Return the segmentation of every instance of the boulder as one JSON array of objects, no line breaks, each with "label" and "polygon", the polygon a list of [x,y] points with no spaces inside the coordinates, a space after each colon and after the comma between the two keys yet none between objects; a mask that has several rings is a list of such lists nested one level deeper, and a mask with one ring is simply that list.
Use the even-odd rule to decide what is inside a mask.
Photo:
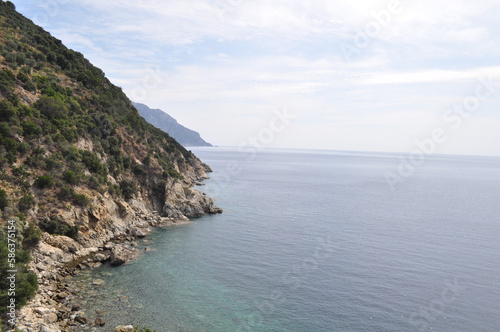
[{"label": "boulder", "polygon": [[121,245],[116,245],[112,250],[112,252],[110,258],[110,262],[112,266],[119,266],[135,258],[138,249],[134,249],[120,244]]},{"label": "boulder", "polygon": [[95,255],[93,259],[94,262],[103,262],[107,259],[106,255],[102,254],[103,253],[99,253]]},{"label": "boulder", "polygon": [[57,332],[60,330],[55,330],[44,325],[41,325],[39,329],[39,332]]},{"label": "boulder", "polygon": [[53,323],[57,322],[58,318],[57,314],[53,312],[52,312],[45,314],[43,318],[44,318],[45,323],[49,324],[53,324]]},{"label": "boulder", "polygon": [[125,326],[118,326],[115,328],[115,332],[133,332],[134,330],[133,326],[132,325],[129,325]]},{"label": "boulder", "polygon": [[135,237],[139,238],[143,238],[147,236],[151,231],[148,229],[133,228],[131,231],[131,234]]}]

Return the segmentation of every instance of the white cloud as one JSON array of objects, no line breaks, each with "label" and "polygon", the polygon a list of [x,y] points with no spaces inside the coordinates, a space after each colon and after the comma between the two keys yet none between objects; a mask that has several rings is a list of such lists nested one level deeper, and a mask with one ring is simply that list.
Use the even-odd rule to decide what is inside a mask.
[{"label": "white cloud", "polygon": [[[273,107],[293,106],[302,117],[276,144],[301,147],[370,150],[407,150],[417,136],[427,134],[429,129],[438,124],[442,112],[474,91],[478,78],[500,71],[496,61],[500,55],[500,25],[497,16],[500,6],[497,0],[439,2],[428,0],[414,1],[400,0],[401,14],[391,14],[390,23],[383,26],[366,47],[357,46],[355,38],[370,23],[376,22],[373,13],[387,12],[389,2],[385,0],[274,0],[177,0],[107,1],[97,0],[67,1],[59,0],[60,6],[54,10],[18,2],[17,8],[30,18],[45,13],[47,28],[65,43],[83,53],[131,96],[145,85],[150,68],[156,68],[161,79],[147,89],[144,102],[167,111],[181,122],[198,130],[215,144],[236,145],[266,121]],[[494,143],[500,140],[498,105],[498,99],[486,101],[468,128],[443,150],[455,153],[480,151],[487,154],[500,154]],[[342,42],[358,47],[359,53],[350,61],[345,61],[339,48]]]},{"label": "white cloud", "polygon": [[393,72],[375,73],[370,76],[363,82],[367,84],[389,84],[412,83],[443,82],[458,82],[479,80],[479,79],[488,77],[493,74],[500,76],[500,67],[485,67],[481,68],[468,70],[431,70],[404,72]]}]

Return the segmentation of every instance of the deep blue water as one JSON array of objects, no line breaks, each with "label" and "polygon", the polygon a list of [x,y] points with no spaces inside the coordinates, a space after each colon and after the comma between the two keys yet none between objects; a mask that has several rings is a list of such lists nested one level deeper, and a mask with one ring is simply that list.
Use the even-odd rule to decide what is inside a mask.
[{"label": "deep blue water", "polygon": [[396,172],[401,160],[396,154],[344,153],[313,151],[266,151],[253,155],[226,148],[198,148],[193,151],[214,169],[212,176],[201,189],[214,196],[225,213],[199,219],[191,224],[161,229],[148,238],[153,249],[134,262],[118,268],[104,267],[79,277],[85,283],[94,278],[104,279],[106,286],[88,290],[85,308],[89,315],[96,309],[105,311],[106,330],[112,331],[119,324],[146,325],[159,331],[255,331],[469,331],[497,332],[500,325],[500,158],[447,156],[434,156],[392,191],[385,178],[386,171]]}]

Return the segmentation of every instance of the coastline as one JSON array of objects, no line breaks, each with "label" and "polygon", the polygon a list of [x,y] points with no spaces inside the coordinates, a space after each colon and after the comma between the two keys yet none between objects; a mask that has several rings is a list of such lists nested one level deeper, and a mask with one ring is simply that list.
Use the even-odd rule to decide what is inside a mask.
[{"label": "coastline", "polygon": [[[61,247],[71,245],[74,241],[70,238],[59,236],[55,237],[45,233],[41,241],[32,254],[33,255],[32,270],[36,271],[39,278],[39,286],[36,296],[24,307],[17,314],[17,325],[11,329],[6,330],[13,332],[17,329],[23,331],[62,332],[88,330],[92,328],[105,326],[106,322],[99,317],[91,321],[78,303],[78,297],[79,289],[73,289],[67,279],[73,277],[86,270],[99,268],[103,263],[118,266],[137,259],[142,253],[137,247],[137,240],[145,238],[156,229],[193,223],[188,217],[178,218],[161,217],[158,213],[152,212],[148,214],[140,212],[136,215],[135,223],[144,226],[131,228],[127,234],[109,240],[101,247],[82,248],[73,253],[61,253]],[[115,330],[115,326],[109,326],[109,330]]]}]

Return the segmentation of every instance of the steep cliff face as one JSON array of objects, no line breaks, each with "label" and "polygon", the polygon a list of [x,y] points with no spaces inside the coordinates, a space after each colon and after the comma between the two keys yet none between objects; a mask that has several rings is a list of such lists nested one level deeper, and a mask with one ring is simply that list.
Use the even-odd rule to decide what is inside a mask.
[{"label": "steep cliff face", "polygon": [[22,218],[37,223],[41,220],[53,220],[79,227],[79,234],[74,236],[80,241],[87,241],[94,230],[106,229],[106,225],[130,215],[128,208],[132,200],[143,209],[160,212],[166,215],[193,217],[218,212],[211,200],[192,189],[192,182],[206,178],[209,167],[167,134],[147,123],[120,89],[112,84],[100,69],[96,68],[80,54],[66,48],[62,43],[21,15],[7,2],[0,2],[0,164],[2,171],[0,186],[8,195],[9,203],[5,210],[7,216],[22,214]]},{"label": "steep cliff face", "polygon": [[139,103],[134,103],[135,106],[146,121],[158,128],[159,128],[168,133],[184,146],[212,146],[211,144],[202,139],[199,133],[193,130],[187,128],[177,122],[178,121],[160,109],[152,109],[146,105]]},{"label": "steep cliff face", "polygon": [[[53,292],[46,290],[61,278],[61,269],[64,265],[105,249],[115,242],[140,236],[148,232],[150,228],[222,211],[216,207],[211,199],[193,188],[193,182],[205,179],[210,168],[168,135],[145,121],[122,91],[108,80],[100,69],[96,68],[81,54],[66,48],[60,41],[15,11],[13,3],[0,1],[0,193],[3,198],[1,205],[3,216],[2,221],[15,220],[20,232],[31,224],[42,230],[41,240],[33,249],[32,268],[39,278],[41,290],[34,301],[23,312],[25,322],[33,320],[35,328],[41,328],[44,314],[36,307],[45,306],[52,312],[57,311],[58,302]],[[57,315],[55,321],[51,321],[57,331]]]}]

